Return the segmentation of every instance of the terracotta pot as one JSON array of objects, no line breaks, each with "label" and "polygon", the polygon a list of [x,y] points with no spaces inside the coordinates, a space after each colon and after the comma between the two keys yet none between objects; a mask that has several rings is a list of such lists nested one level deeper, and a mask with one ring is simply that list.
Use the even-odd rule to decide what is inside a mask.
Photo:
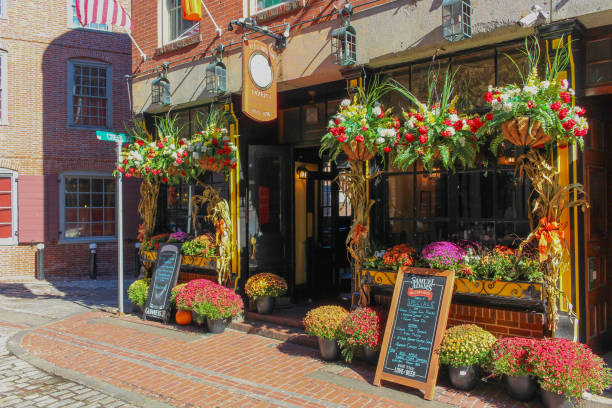
[{"label": "terracotta pot", "polygon": [[534,398],[536,394],[537,390],[537,382],[535,378],[528,376],[520,375],[522,376],[514,376],[503,375],[503,382],[505,386],[507,391],[510,395],[513,398],[520,401],[528,401]]},{"label": "terracotta pot", "polygon": [[366,143],[359,143],[352,141],[342,145],[342,150],[347,156],[349,160],[358,161],[366,161],[370,160],[375,156],[376,152],[376,146],[372,146],[372,150],[369,150],[365,144]]},{"label": "terracotta pot", "polygon": [[337,342],[334,340],[327,339],[318,337],[318,343],[321,356],[323,360],[330,361],[337,360],[340,355],[340,349]]},{"label": "terracotta pot", "polygon": [[462,390],[472,390],[477,386],[479,378],[478,377],[478,371],[476,366],[472,365],[473,366],[465,366],[455,367],[449,366],[448,369],[451,384],[456,388]]},{"label": "terracotta pot", "polygon": [[202,159],[198,160],[198,163],[200,167],[204,170],[215,172],[220,172],[220,167],[217,161],[211,162],[210,162],[207,157],[206,159]]},{"label": "terracotta pot", "polygon": [[379,357],[380,351],[381,350],[375,350],[369,348],[369,347],[365,347],[363,348],[364,356],[364,360],[369,364],[373,365],[377,365]]},{"label": "terracotta pot", "polygon": [[167,171],[167,174],[170,176],[176,176],[180,173],[179,172],[178,168],[174,166],[170,166]]},{"label": "terracotta pot", "polygon": [[225,319],[211,319],[211,318],[207,316],[206,318],[208,329],[209,332],[214,333],[220,333],[224,332],[225,328],[226,328],[227,322]]},{"label": "terracotta pot", "polygon": [[552,392],[551,391],[541,390],[541,395],[543,403],[546,408],[571,408],[574,406],[571,400],[563,395]]},{"label": "terracotta pot", "polygon": [[275,303],[275,298],[270,296],[263,296],[256,299],[256,303],[257,313],[262,314],[271,314],[273,310]]},{"label": "terracotta pot", "polygon": [[517,146],[533,147],[535,146],[544,145],[552,141],[551,136],[545,133],[542,129],[539,121],[532,121],[528,116],[521,116],[521,117],[509,120],[502,124],[502,132],[507,140],[511,143]]}]

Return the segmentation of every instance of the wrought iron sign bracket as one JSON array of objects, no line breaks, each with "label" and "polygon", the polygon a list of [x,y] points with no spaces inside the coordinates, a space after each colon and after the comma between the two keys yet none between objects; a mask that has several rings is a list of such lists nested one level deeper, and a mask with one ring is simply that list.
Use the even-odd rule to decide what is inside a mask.
[{"label": "wrought iron sign bracket", "polygon": [[241,19],[231,20],[228,25],[228,31],[233,31],[233,26],[237,26],[241,27],[246,30],[264,35],[269,37],[275,40],[275,47],[278,49],[282,49],[286,47],[286,39],[289,34],[289,26],[290,25],[286,24],[286,29],[284,33],[280,34],[272,32],[268,27],[264,26],[259,26],[256,20],[252,18],[239,18]]}]

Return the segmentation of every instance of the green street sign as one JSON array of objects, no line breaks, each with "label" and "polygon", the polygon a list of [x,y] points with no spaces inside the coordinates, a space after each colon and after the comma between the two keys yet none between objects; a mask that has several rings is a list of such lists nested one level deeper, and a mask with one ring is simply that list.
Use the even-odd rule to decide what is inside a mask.
[{"label": "green street sign", "polygon": [[121,133],[116,133],[105,131],[96,131],[96,135],[98,140],[116,142],[120,141],[124,143],[126,143],[129,141],[129,137],[125,134]]}]

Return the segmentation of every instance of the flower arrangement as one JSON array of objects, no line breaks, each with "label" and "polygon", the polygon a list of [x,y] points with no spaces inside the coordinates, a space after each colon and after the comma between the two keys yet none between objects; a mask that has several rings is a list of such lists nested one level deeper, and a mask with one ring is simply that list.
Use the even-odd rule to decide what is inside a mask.
[{"label": "flower arrangement", "polygon": [[227,178],[231,170],[236,168],[237,164],[237,148],[234,143],[230,141],[227,129],[223,127],[218,127],[216,123],[208,123],[202,131],[198,132],[194,135],[188,148],[191,152],[191,157],[199,163],[204,169],[216,171],[223,173]]},{"label": "flower arrangement", "polygon": [[306,333],[322,338],[331,340],[335,340],[338,334],[338,329],[348,314],[348,312],[344,307],[328,305],[330,306],[320,306],[309,311],[303,319],[303,323]]},{"label": "flower arrangement", "polygon": [[489,332],[476,325],[470,324],[453,326],[446,331],[439,350],[440,362],[453,367],[461,367],[474,365],[478,365],[486,368],[490,361],[490,352],[493,345],[497,339]]},{"label": "flower arrangement", "polygon": [[381,316],[381,310],[377,310],[367,307],[362,307],[351,311],[339,327],[336,339],[342,350],[342,354],[346,361],[351,362],[356,350],[361,347],[367,347],[373,350],[378,349],[382,335],[383,326]]},{"label": "flower arrangement", "polygon": [[466,254],[465,250],[459,246],[453,243],[445,241],[439,241],[428,244],[422,251],[423,259],[429,263],[430,267],[438,269],[456,269],[459,264],[461,264]]},{"label": "flower arrangement", "polygon": [[148,296],[150,282],[149,278],[135,280],[128,288],[127,292],[129,300],[134,304],[142,307],[145,303]]},{"label": "flower arrangement", "polygon": [[415,261],[414,256],[415,250],[406,244],[399,244],[387,249],[374,252],[372,256],[366,259],[364,263],[364,268],[381,269],[390,269],[397,270],[402,266],[412,266]]},{"label": "flower arrangement", "polygon": [[386,110],[379,102],[381,97],[390,90],[389,83],[385,81],[381,82],[376,76],[366,91],[360,88],[359,92],[352,99],[344,99],[341,103],[338,111],[329,122],[326,133],[321,140],[320,154],[326,151],[330,152],[331,159],[335,160],[341,151],[345,151],[351,160],[369,160],[377,153],[382,154],[390,152],[396,141],[397,131],[401,125],[397,117],[392,117],[390,108]]},{"label": "flower arrangement", "polygon": [[186,283],[180,283],[182,284],[178,284],[171,289],[171,291],[169,299],[172,304],[176,305],[176,297],[179,292],[186,286]]},{"label": "flower arrangement", "polygon": [[533,367],[528,363],[527,359],[537,341],[535,338],[512,337],[502,338],[496,341],[491,350],[491,369],[493,373],[498,375],[519,376],[533,376]]},{"label": "flower arrangement", "polygon": [[518,254],[516,251],[508,247],[498,245],[492,250],[483,250],[479,252],[469,251],[464,260],[464,262],[458,272],[459,276],[469,278],[470,280],[483,279],[487,280],[520,281],[536,282],[542,280],[542,272],[540,262],[535,258],[525,253]]},{"label": "flower arrangement", "polygon": [[196,321],[201,322],[204,317],[208,317],[213,320],[220,319],[229,319],[234,318],[243,312],[244,308],[242,298],[230,289],[205,279],[189,281],[177,294],[175,298],[178,310],[191,310],[196,314]]},{"label": "flower arrangement", "polygon": [[160,243],[164,243],[168,241],[170,234],[164,233],[156,235],[150,238],[150,240],[142,242],[141,248],[144,250],[151,251],[155,250],[159,247]]},{"label": "flower arrangement", "polygon": [[455,74],[447,70],[442,87],[442,92],[438,100],[433,100],[434,90],[437,84],[435,79],[428,83],[428,103],[422,103],[411,92],[398,82],[394,82],[395,89],[410,100],[416,107],[407,112],[403,112],[405,121],[396,141],[396,156],[393,163],[398,168],[403,170],[411,166],[418,158],[422,163],[425,170],[432,171],[436,159],[441,159],[442,164],[445,168],[454,170],[457,160],[464,166],[472,166],[480,149],[479,130],[483,124],[478,116],[471,117],[459,114],[455,106],[457,98],[453,96],[453,82]]},{"label": "flower arrangement", "polygon": [[[526,140],[526,145],[541,146],[551,142],[559,143],[560,147],[565,147],[569,144],[577,143],[582,150],[584,143],[583,138],[588,132],[588,124],[585,116],[586,110],[578,106],[572,106],[572,99],[575,93],[569,86],[567,79],[559,79],[559,72],[563,71],[569,62],[569,52],[566,46],[558,48],[546,73],[544,80],[540,79],[537,68],[540,55],[540,51],[537,39],[531,40],[531,46],[526,38],[524,53],[527,57],[529,72],[526,77],[518,70],[523,80],[522,86],[514,84],[498,87],[490,86],[484,98],[491,108],[491,112],[486,114],[483,130],[490,134],[501,128],[505,130],[491,141],[491,150],[495,154],[505,135],[508,140],[509,126],[513,126],[512,120],[524,118],[522,126],[529,127],[530,140]],[[509,140],[516,144],[512,137]],[[518,128],[522,125],[519,121]],[[513,60],[514,65],[519,67]]]},{"label": "flower arrangement", "polygon": [[281,296],[287,292],[287,283],[283,278],[275,274],[269,273],[260,273],[252,276],[248,279],[245,285],[245,292],[249,298],[254,299],[254,300],[260,297],[267,296],[276,297]]},{"label": "flower arrangement", "polygon": [[527,363],[531,366],[533,375],[537,378],[542,389],[551,392],[564,395],[569,398],[581,398],[585,391],[600,394],[610,386],[611,380],[610,370],[599,356],[595,355],[587,345],[560,338],[551,339],[547,338],[536,342],[527,357]]},{"label": "flower arrangement", "polygon": [[186,233],[182,231],[178,231],[169,235],[168,240],[169,243],[182,243],[186,241],[189,237],[190,236]]},{"label": "flower arrangement", "polygon": [[216,252],[216,247],[214,243],[214,238],[207,234],[204,234],[197,237],[190,241],[184,242],[181,248],[183,254],[190,256],[199,256],[210,257],[215,256]]}]

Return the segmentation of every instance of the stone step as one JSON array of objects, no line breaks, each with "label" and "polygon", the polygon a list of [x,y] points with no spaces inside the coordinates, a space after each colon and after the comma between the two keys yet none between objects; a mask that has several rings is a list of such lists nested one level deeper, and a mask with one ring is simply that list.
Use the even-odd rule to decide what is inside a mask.
[{"label": "stone step", "polygon": [[302,330],[304,329],[302,322],[302,316],[298,314],[290,313],[283,313],[283,311],[276,311],[272,314],[266,315],[255,312],[246,312],[246,320],[268,323],[281,326],[286,326]]},{"label": "stone step", "polygon": [[240,321],[234,321],[228,326],[232,329],[269,338],[293,343],[308,347],[318,348],[317,338],[306,334],[303,330],[292,326],[276,324],[268,322],[252,320],[248,317],[249,313],[247,313],[247,319]]}]

